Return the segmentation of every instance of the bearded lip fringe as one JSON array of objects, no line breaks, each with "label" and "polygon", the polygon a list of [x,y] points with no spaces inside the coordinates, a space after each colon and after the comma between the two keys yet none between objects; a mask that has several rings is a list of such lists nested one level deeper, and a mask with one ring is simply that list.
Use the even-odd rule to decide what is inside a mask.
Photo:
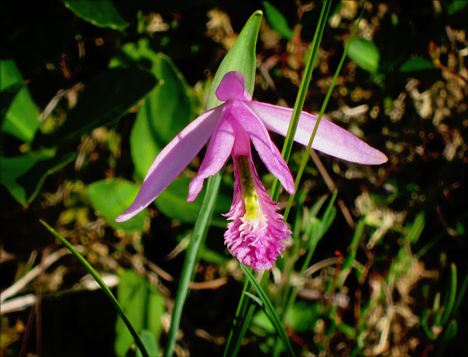
[{"label": "bearded lip fringe", "polygon": [[276,212],[279,208],[278,204],[274,203],[265,190],[259,178],[251,158],[246,155],[240,155],[234,158],[235,172],[235,191],[232,205],[230,211],[225,215],[230,222],[224,235],[226,244],[233,254],[241,263],[252,267],[255,271],[271,269],[278,256],[285,248],[284,241],[289,241],[292,233],[283,221],[283,216]]}]

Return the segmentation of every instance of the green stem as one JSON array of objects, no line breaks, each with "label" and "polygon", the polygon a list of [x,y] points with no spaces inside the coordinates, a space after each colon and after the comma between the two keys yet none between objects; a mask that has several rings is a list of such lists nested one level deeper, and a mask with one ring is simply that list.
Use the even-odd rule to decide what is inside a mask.
[{"label": "green stem", "polygon": [[180,323],[183,307],[189,290],[188,286],[192,276],[197,259],[198,251],[201,243],[205,238],[207,234],[214,207],[218,193],[221,180],[221,171],[208,179],[207,189],[202,206],[200,210],[188,248],[176,297],[172,314],[171,325],[168,337],[168,344],[165,351],[164,356],[169,357],[173,355]]}]

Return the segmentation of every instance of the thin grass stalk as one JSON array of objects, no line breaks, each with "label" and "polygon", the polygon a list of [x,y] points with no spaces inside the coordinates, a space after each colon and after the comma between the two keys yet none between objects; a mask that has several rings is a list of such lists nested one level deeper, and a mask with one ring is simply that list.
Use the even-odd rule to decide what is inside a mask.
[{"label": "thin grass stalk", "polygon": [[[307,147],[303,154],[303,158],[298,172],[296,177],[295,184],[296,192],[297,190],[303,173],[310,154],[311,147],[317,131],[321,120],[324,113],[338,76],[341,70],[343,64],[348,52],[349,47],[356,32],[365,9],[365,4],[354,27],[351,35],[345,46],[345,49],[342,57],[334,76],[322,106],[314,128]],[[295,193],[290,195],[286,209],[284,215],[285,219],[287,219],[291,208],[295,198]]]},{"label": "thin grass stalk", "polygon": [[108,298],[116,310],[119,316],[121,317],[134,339],[136,344],[144,357],[149,357],[148,353],[145,348],[138,334],[130,322],[124,311],[115,297],[109,288],[104,282],[96,271],[79,252],[75,249],[71,243],[57,232],[50,226],[46,222],[41,219],[40,222],[42,224],[57,238],[66,246],[77,259],[93,277],[100,286],[105,294]]},{"label": "thin grass stalk", "polygon": [[[287,135],[284,144],[283,143],[282,156],[287,164],[288,163],[297,127],[312,76],[312,74],[316,61],[321,42],[328,17],[328,15],[331,5],[331,1],[326,1],[323,7],[319,18],[309,54],[309,57],[305,67],[304,74],[299,89],[294,108]],[[280,188],[278,179],[275,179],[273,183],[270,195],[276,203],[278,200]]]}]

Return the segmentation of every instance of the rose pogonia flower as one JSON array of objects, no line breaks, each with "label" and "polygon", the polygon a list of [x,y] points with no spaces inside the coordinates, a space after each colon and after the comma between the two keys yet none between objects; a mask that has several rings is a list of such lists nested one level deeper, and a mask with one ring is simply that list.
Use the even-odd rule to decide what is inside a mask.
[{"label": "rose pogonia flower", "polygon": [[[158,155],[149,170],[133,203],[126,211],[116,218],[117,222],[126,221],[141,211],[157,198],[194,158],[211,137],[205,156],[197,176],[191,181],[187,201],[193,201],[201,190],[205,179],[215,174],[223,167],[229,156],[233,156],[235,171],[235,190],[233,202],[230,212],[226,215],[231,221],[225,234],[225,242],[239,261],[257,270],[270,269],[277,257],[284,248],[283,240],[289,240],[291,233],[282,220],[282,216],[276,212],[278,207],[267,194],[259,178],[253,163],[250,148],[250,140],[268,169],[278,179],[287,192],[294,193],[294,182],[288,167],[269,135],[267,129],[286,136],[293,109],[252,101],[251,96],[245,89],[243,75],[239,72],[229,72],[223,78],[216,91],[217,98],[224,103],[206,112],[193,121],[172,140]],[[365,164],[381,164],[387,161],[387,157],[381,152],[371,147],[347,131],[324,119],[320,123],[312,147],[315,149],[344,160]],[[318,117],[302,111],[294,140],[302,144],[307,145]]]}]

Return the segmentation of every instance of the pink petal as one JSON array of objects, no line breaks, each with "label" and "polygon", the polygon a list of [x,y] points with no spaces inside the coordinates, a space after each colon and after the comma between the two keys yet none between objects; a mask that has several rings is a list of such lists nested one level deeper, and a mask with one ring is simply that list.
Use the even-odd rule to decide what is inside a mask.
[{"label": "pink petal", "polygon": [[[389,160],[383,153],[378,150],[373,148],[344,129],[325,119],[322,119],[312,145],[313,148],[335,157],[348,161],[363,164],[370,164],[375,165],[384,163]],[[268,129],[286,137],[293,110],[293,109],[257,102],[245,102],[260,118]],[[294,140],[304,145],[308,145],[309,140],[318,117],[302,111]]]},{"label": "pink petal", "polygon": [[207,150],[203,161],[197,176],[191,181],[187,201],[191,202],[197,197],[203,186],[204,179],[215,174],[222,169],[223,166],[229,157],[233,146],[238,123],[228,114],[223,113],[218,121],[214,130]]},{"label": "pink petal", "polygon": [[248,100],[249,102],[251,99],[251,95],[245,89],[245,83],[244,78],[241,72],[231,71],[226,74],[221,81],[216,91],[216,95],[219,101],[226,101],[230,99]]},{"label": "pink petal", "polygon": [[167,187],[183,170],[188,165],[207,142],[223,110],[223,104],[204,113],[192,122],[173,139],[160,153],[156,158],[149,170],[144,180],[137,196],[131,206],[124,212],[116,218],[116,222],[122,222],[128,220],[144,209],[160,195]]},{"label": "pink petal", "polygon": [[272,141],[264,125],[258,116],[246,105],[250,102],[235,101],[234,102],[225,104],[230,106],[232,114],[236,119],[250,138],[260,157],[268,169],[274,176],[278,178],[284,188],[291,194],[295,192],[294,181],[288,167],[274,143]]}]

